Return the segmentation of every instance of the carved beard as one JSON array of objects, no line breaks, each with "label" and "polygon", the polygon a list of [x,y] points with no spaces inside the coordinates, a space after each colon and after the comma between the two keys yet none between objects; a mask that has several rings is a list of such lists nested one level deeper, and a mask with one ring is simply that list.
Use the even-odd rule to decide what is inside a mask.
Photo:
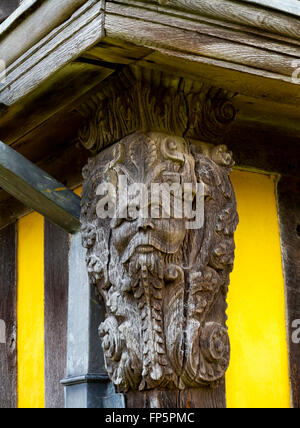
[{"label": "carved beard", "polygon": [[136,251],[130,259],[128,266],[129,274],[135,276],[139,278],[140,274],[142,278],[147,274],[150,274],[154,276],[158,279],[162,281],[164,276],[165,260],[166,255],[158,251],[153,249],[152,252],[145,253]]},{"label": "carved beard", "polygon": [[[174,327],[169,325],[171,320],[168,315],[170,306],[173,302],[169,300],[181,298],[181,304],[183,312],[184,280],[182,274],[179,283],[180,292],[178,294],[178,287],[166,286],[166,282],[175,282],[178,278],[178,272],[183,270],[172,263],[178,256],[164,254],[156,250],[149,253],[136,252],[129,261],[128,266],[129,273],[132,280],[131,286],[134,297],[141,315],[141,349],[143,365],[142,366],[142,381],[139,387],[140,390],[151,389],[157,387],[172,388],[178,385],[178,377],[172,367],[175,359],[178,361],[178,355],[174,356],[174,352],[178,354],[178,346],[181,347],[181,343],[177,343],[172,346],[167,346],[166,341],[169,333],[168,329]],[[179,368],[174,368],[178,372]],[[178,335],[182,338],[182,334]]]}]

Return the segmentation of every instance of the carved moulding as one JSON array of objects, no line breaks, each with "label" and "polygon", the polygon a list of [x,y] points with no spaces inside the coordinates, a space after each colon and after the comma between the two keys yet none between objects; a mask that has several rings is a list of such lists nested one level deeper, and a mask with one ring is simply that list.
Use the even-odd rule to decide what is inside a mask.
[{"label": "carved moulding", "polygon": [[85,124],[80,131],[79,138],[84,147],[94,153],[98,153],[106,147],[139,130],[164,132],[171,135],[182,136],[188,139],[195,139],[216,144],[221,141],[235,119],[236,111],[232,103],[233,93],[209,85],[203,82],[194,82],[174,77],[169,77],[157,71],[148,72],[135,66],[126,69],[113,78],[109,78],[103,89],[91,97],[77,109],[85,119]]},{"label": "carved moulding", "polygon": [[[226,297],[234,259],[234,233],[238,223],[235,196],[229,177],[233,165],[232,154],[222,145],[213,146],[193,141],[195,134],[206,135],[206,141],[216,141],[235,116],[234,109],[222,90],[211,90],[188,94],[172,82],[172,87],[152,90],[149,81],[143,83],[130,75],[128,86],[117,97],[115,90],[119,80],[105,92],[111,94],[109,100],[102,95],[100,105],[108,107],[99,120],[99,103],[93,100],[81,110],[86,116],[86,126],[81,135],[82,140],[91,150],[98,151],[108,144],[113,144],[91,159],[85,168],[82,203],[82,230],[83,244],[87,251],[86,263],[91,284],[96,287],[106,306],[106,318],[99,328],[108,373],[112,381],[122,391],[136,390],[196,388],[203,385],[214,385],[223,378],[229,364],[230,346],[225,320]],[[201,226],[193,228],[187,227],[191,219],[183,209],[181,217],[176,210],[176,198],[184,204],[187,199],[194,211],[200,210],[197,190],[201,183],[203,191],[201,199],[204,208]],[[153,211],[152,186],[165,184],[175,187],[169,213],[164,214],[163,197],[155,201],[155,216]],[[176,193],[178,183],[183,189],[186,184],[190,190],[189,197],[183,200],[183,193]],[[216,307],[222,308],[222,316],[217,315]],[[101,216],[104,208],[108,214],[108,219]]]}]

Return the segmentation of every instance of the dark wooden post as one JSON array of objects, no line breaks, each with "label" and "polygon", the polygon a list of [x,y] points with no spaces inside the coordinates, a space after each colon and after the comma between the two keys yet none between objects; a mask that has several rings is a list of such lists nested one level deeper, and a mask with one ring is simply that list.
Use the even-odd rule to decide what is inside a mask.
[{"label": "dark wooden post", "polygon": [[283,176],[279,182],[277,191],[280,223],[283,263],[286,289],[287,303],[288,327],[289,351],[290,373],[290,378],[292,390],[293,406],[300,409],[300,178]]},{"label": "dark wooden post", "polygon": [[16,225],[13,224],[0,231],[0,380],[0,408],[13,408],[17,407],[17,312],[17,292],[16,255]]},{"label": "dark wooden post", "polygon": [[[117,391],[125,393],[127,407],[162,408],[196,408],[226,407],[224,377],[229,363],[230,349],[225,317],[227,291],[234,258],[234,234],[238,221],[235,197],[229,177],[233,163],[231,152],[218,142],[235,118],[235,109],[227,93],[222,90],[203,85],[194,90],[182,88],[180,79],[170,79],[158,72],[151,74],[132,68],[124,71],[109,81],[101,93],[97,94],[78,109],[87,121],[79,136],[83,145],[98,155],[90,160],[84,171],[84,180],[81,215],[83,244],[86,249],[86,266],[89,282],[105,302],[106,317],[99,328],[108,376],[116,386]],[[176,195],[169,207],[164,205],[172,193]],[[154,200],[153,189],[156,185],[158,200]],[[177,213],[178,202],[182,204]],[[195,217],[189,216],[193,209]],[[170,215],[165,215],[170,208]]]},{"label": "dark wooden post", "polygon": [[60,382],[66,375],[67,334],[68,304],[68,268],[69,246],[69,234],[49,221],[45,219],[44,237],[45,247],[44,245],[45,287],[44,291],[45,297],[45,398],[45,402],[46,408],[64,408],[65,404],[64,389]]}]

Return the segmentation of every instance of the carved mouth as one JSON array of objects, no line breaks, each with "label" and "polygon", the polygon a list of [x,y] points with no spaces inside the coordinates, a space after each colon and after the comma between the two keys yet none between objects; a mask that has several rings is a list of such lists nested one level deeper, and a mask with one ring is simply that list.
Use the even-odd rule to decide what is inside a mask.
[{"label": "carved mouth", "polygon": [[136,248],[136,252],[144,254],[153,252],[154,250],[155,252],[155,248],[151,245],[141,245]]},{"label": "carved mouth", "polygon": [[139,250],[143,249],[147,252],[152,252],[156,250],[166,254],[175,254],[179,249],[181,243],[174,243],[173,245],[170,243],[166,243],[159,239],[151,233],[145,234],[137,234],[131,241],[127,247],[122,257],[121,262],[126,263],[133,255],[137,251],[142,252]]}]

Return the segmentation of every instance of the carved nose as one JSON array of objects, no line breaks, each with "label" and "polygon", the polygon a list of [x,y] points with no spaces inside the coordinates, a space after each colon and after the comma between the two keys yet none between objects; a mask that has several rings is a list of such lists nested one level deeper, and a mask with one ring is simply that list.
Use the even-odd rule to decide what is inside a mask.
[{"label": "carved nose", "polygon": [[154,229],[154,225],[152,223],[150,218],[144,218],[140,219],[138,229],[140,230],[138,231],[142,231],[153,230]]}]

